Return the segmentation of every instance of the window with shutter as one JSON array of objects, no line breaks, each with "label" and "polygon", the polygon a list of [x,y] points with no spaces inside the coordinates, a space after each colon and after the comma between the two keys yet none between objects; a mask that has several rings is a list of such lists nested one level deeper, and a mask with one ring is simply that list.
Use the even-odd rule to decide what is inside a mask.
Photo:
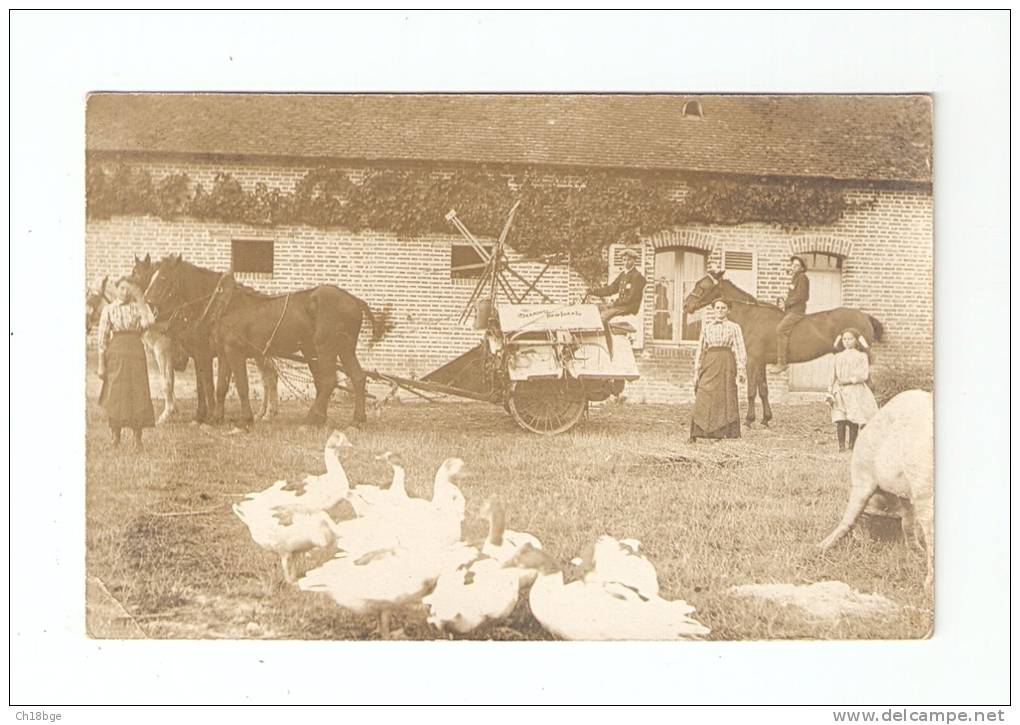
[{"label": "window with shutter", "polygon": [[723,266],[725,270],[727,279],[739,288],[757,298],[757,276],[756,253],[747,251],[725,250],[723,254]]}]

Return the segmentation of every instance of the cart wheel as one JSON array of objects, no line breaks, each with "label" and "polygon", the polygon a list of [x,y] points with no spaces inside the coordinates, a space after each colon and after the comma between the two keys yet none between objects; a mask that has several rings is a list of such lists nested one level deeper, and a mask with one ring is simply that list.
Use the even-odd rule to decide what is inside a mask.
[{"label": "cart wheel", "polygon": [[536,433],[550,435],[564,432],[572,428],[585,414],[588,403],[580,386],[566,384],[559,380],[543,380],[518,382],[507,400],[507,408],[517,424],[526,430]]}]

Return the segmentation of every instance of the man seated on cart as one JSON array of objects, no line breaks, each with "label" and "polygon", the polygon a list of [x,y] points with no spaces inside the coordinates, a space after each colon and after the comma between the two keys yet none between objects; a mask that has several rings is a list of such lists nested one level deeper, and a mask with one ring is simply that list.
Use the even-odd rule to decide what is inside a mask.
[{"label": "man seated on cart", "polygon": [[624,269],[611,284],[589,290],[589,294],[604,297],[616,294],[616,299],[611,304],[598,304],[602,320],[604,323],[617,316],[637,314],[641,307],[646,279],[635,267],[638,255],[635,251],[628,249],[622,252]]}]

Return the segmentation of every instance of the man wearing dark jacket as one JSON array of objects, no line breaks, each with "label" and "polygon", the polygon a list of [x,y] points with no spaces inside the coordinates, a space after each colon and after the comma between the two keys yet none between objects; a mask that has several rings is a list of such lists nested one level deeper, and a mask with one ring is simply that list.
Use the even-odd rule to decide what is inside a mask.
[{"label": "man wearing dark jacket", "polygon": [[806,264],[802,258],[795,256],[789,257],[791,279],[785,301],[780,301],[780,306],[786,313],[777,326],[777,365],[770,368],[771,372],[780,373],[787,369],[787,349],[790,334],[793,328],[806,315],[806,306],[809,298],[810,286],[809,280],[806,274]]},{"label": "man wearing dark jacket", "polygon": [[623,252],[624,271],[619,274],[611,284],[590,290],[590,294],[603,297],[617,293],[617,299],[608,305],[599,305],[600,312],[603,322],[608,322],[611,318],[621,315],[630,315],[639,312],[643,298],[643,292],[646,282],[645,278],[635,267],[638,256],[636,252],[628,249]]}]

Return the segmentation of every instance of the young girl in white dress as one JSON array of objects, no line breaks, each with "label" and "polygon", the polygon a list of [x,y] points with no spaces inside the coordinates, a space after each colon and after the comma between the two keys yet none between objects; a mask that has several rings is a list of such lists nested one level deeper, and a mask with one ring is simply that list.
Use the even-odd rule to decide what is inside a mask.
[{"label": "young girl in white dress", "polygon": [[828,397],[831,408],[831,419],[835,423],[840,452],[846,450],[846,435],[849,430],[849,448],[853,450],[860,427],[867,423],[878,410],[877,401],[867,384],[870,374],[866,340],[857,329],[849,328],[841,333],[835,340],[834,347],[836,351],[833,370],[833,378]]}]

